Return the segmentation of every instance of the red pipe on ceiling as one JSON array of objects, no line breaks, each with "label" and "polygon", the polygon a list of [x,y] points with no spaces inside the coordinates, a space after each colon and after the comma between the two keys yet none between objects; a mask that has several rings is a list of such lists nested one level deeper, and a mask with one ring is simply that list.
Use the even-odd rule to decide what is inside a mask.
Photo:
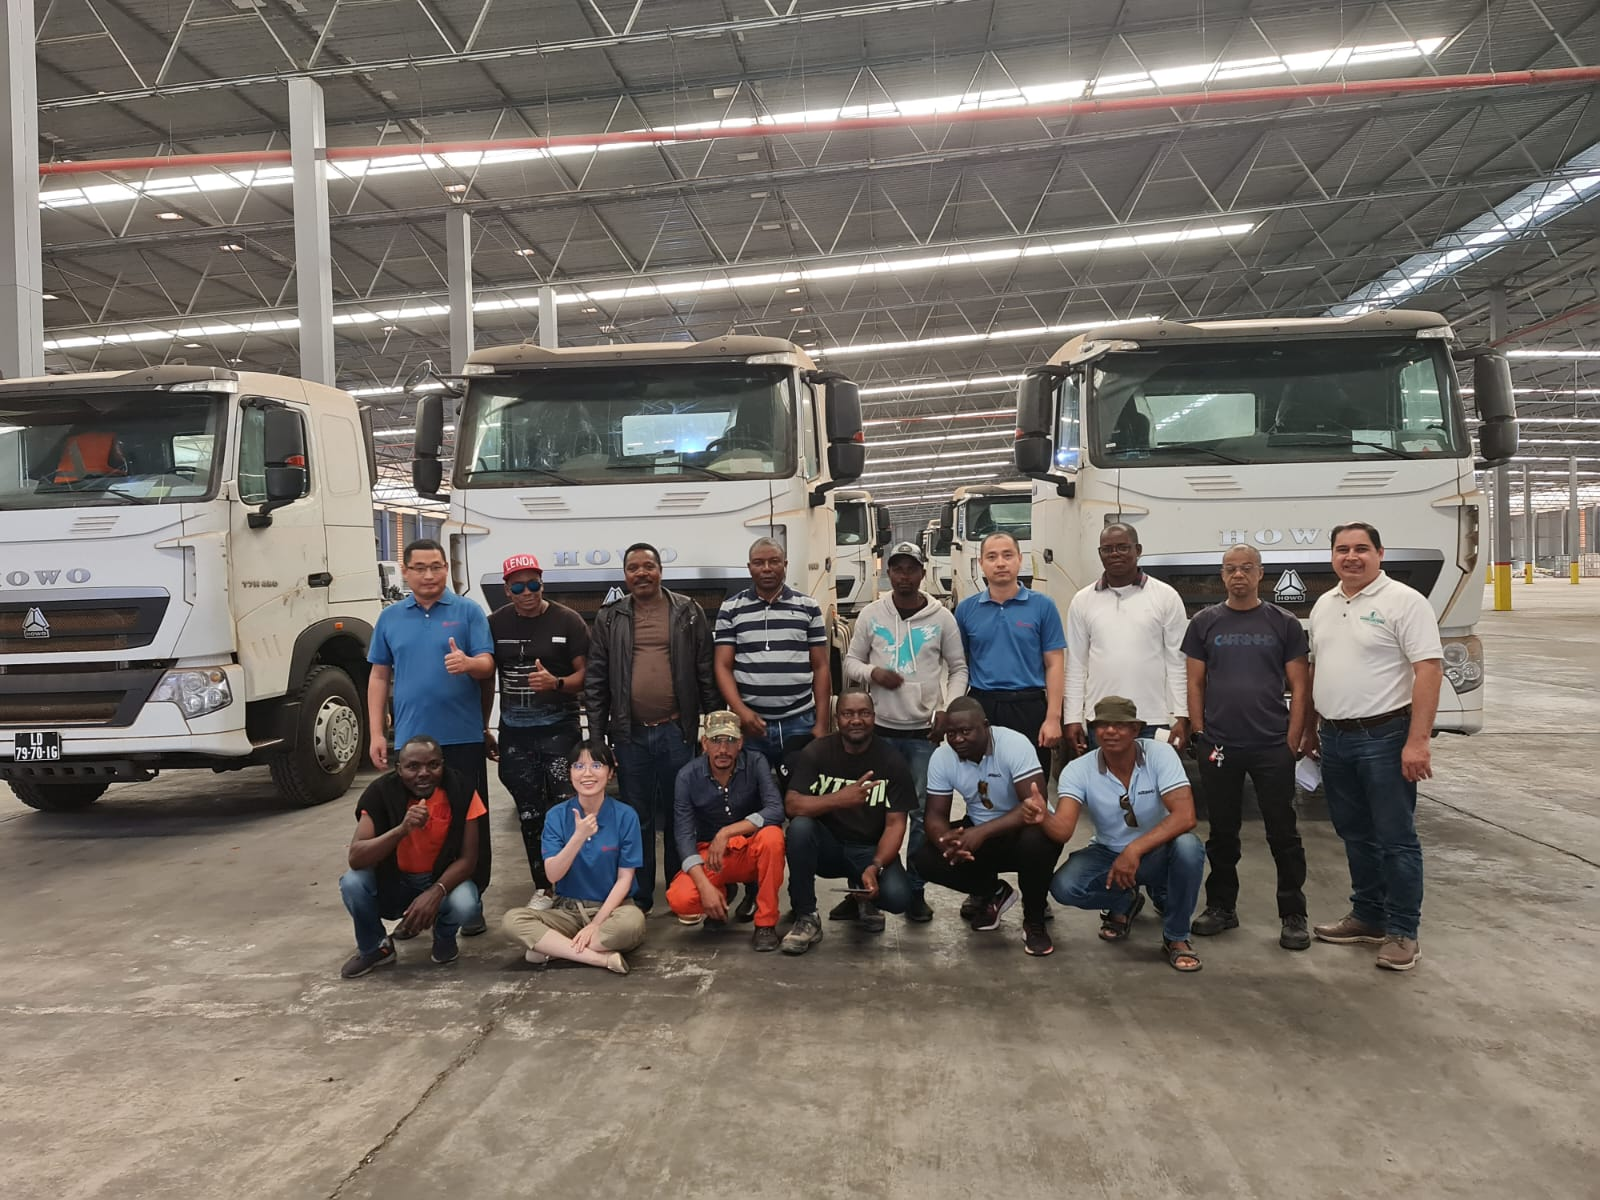
[{"label": "red pipe on ceiling", "polygon": [[[945,113],[838,118],[834,120],[674,130],[645,130],[355,147],[328,147],[326,157],[331,161],[582,146],[673,143],[859,131],[1004,120],[1040,120],[1149,110],[1441,92],[1506,87],[1529,87],[1600,82],[1600,67],[1567,68],[1324,83],[1181,93],[1077,99],[1037,105],[1018,104]],[[284,149],[87,160],[40,163],[41,176],[147,171],[178,167],[288,165],[291,151]]]}]

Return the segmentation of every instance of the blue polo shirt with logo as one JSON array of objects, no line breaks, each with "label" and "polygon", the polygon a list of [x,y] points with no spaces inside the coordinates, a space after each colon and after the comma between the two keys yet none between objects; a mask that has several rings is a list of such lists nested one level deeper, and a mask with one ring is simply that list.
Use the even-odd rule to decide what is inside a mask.
[{"label": "blue polo shirt with logo", "polygon": [[[1168,812],[1160,797],[1190,784],[1179,755],[1167,742],[1140,738],[1135,743],[1135,765],[1125,794],[1121,782],[1103,765],[1103,750],[1082,755],[1068,763],[1058,779],[1058,795],[1070,797],[1083,805],[1094,828],[1093,842],[1119,852],[1164,820]],[[1138,827],[1128,826],[1120,798],[1127,794]]]},{"label": "blue polo shirt with logo", "polygon": [[[627,867],[639,869],[643,864],[641,831],[637,815],[632,808],[607,795],[597,815],[598,832],[582,845],[567,872],[555,885],[556,895],[598,905],[603,903],[616,883],[619,869]],[[546,860],[561,852],[572,838],[580,806],[576,797],[569,797],[549,809],[541,838],[541,849]]]},{"label": "blue polo shirt with logo", "polygon": [[442,745],[483,743],[484,725],[479,681],[466,674],[450,675],[443,663],[453,637],[459,650],[470,656],[493,652],[494,646],[486,615],[475,601],[446,590],[431,607],[424,608],[413,596],[385,608],[378,618],[368,653],[368,663],[390,667],[394,674],[393,697],[396,747],[418,734],[433,737]]},{"label": "blue polo shirt with logo", "polygon": [[1045,688],[1044,652],[1065,649],[1067,642],[1059,613],[1054,603],[1044,595],[1024,587],[1015,596],[1001,603],[992,599],[987,589],[961,601],[954,612],[967,659],[970,689],[986,691],[1009,691]]}]

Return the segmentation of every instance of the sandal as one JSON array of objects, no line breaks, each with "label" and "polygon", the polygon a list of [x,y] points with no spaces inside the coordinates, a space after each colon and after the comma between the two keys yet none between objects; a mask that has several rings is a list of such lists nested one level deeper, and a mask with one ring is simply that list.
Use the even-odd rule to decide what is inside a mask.
[{"label": "sandal", "polygon": [[1127,913],[1120,918],[1116,915],[1108,912],[1102,914],[1099,936],[1103,941],[1111,942],[1125,940],[1129,935],[1134,920],[1144,906],[1145,900],[1143,893],[1135,891],[1134,899]]},{"label": "sandal", "polygon": [[[1169,941],[1163,938],[1162,945],[1170,964],[1174,969],[1183,973],[1191,973],[1200,971],[1203,965],[1199,957],[1186,940],[1179,942]],[[1189,960],[1189,965],[1183,965],[1183,960]]]}]

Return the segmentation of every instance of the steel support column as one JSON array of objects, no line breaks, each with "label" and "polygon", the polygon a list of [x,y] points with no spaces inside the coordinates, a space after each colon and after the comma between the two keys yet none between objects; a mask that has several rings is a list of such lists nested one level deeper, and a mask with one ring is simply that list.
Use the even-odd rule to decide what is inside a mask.
[{"label": "steel support column", "polygon": [[538,300],[539,325],[538,329],[540,346],[549,349],[558,348],[558,322],[554,287],[544,286],[539,289]]},{"label": "steel support column", "polygon": [[1578,504],[1578,471],[1576,456],[1569,458],[1569,507],[1567,517],[1567,540],[1570,568],[1570,582],[1575,585],[1579,583],[1580,575],[1580,557],[1582,550],[1580,539],[1580,516]]},{"label": "steel support column", "polygon": [[5,135],[5,158],[10,176],[0,192],[0,330],[0,374],[9,379],[44,374],[42,255],[39,210],[38,117],[33,0],[7,0],[0,21],[0,125]]},{"label": "steel support column", "polygon": [[472,281],[472,246],[470,213],[464,209],[446,214],[447,276],[449,300],[450,371],[460,374],[475,344]]},{"label": "steel support column", "polygon": [[1522,468],[1525,538],[1525,562],[1524,583],[1531,584],[1534,580],[1534,569],[1536,557],[1536,525],[1531,478],[1531,467],[1525,463]]},{"label": "steel support column", "polygon": [[327,179],[326,132],[322,89],[313,79],[297,78],[289,80],[290,124],[296,266],[296,285],[302,378],[329,385],[335,384],[331,252]]},{"label": "steel support column", "polygon": [[[1495,485],[1493,495],[1494,565],[1493,610],[1506,612],[1512,608],[1511,576],[1512,568],[1512,545],[1510,509],[1510,478],[1508,465],[1501,465],[1494,470]],[[1490,325],[1491,341],[1497,342],[1506,336],[1509,330],[1507,295],[1502,287],[1490,291]]]}]

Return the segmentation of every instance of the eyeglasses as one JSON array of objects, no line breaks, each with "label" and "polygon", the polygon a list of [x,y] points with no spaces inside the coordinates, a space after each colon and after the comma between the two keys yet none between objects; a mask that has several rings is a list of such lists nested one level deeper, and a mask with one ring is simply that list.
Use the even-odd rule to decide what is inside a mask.
[{"label": "eyeglasses", "polygon": [[542,588],[542,580],[535,579],[529,581],[509,582],[504,585],[511,595],[517,595],[527,592],[538,593]]},{"label": "eyeglasses", "polygon": [[741,738],[727,735],[709,736],[708,741],[713,744],[726,745],[731,745],[737,743]]},{"label": "eyeglasses", "polygon": [[1132,554],[1135,548],[1133,545],[1124,543],[1109,545],[1103,545],[1099,547],[1099,553],[1103,556]]},{"label": "eyeglasses", "polygon": [[406,564],[403,569],[421,574],[429,574],[442,573],[448,570],[448,565],[444,563],[424,563],[422,564]]},{"label": "eyeglasses", "polygon": [[570,764],[570,769],[575,772],[597,772],[609,769],[605,763],[592,761],[578,761]]},{"label": "eyeglasses", "polygon": [[1125,792],[1119,797],[1118,802],[1123,811],[1123,818],[1127,826],[1131,828],[1138,828],[1139,823],[1132,806],[1129,793]]},{"label": "eyeglasses", "polygon": [[994,808],[994,804],[989,795],[987,781],[980,780],[977,785],[977,795],[980,802],[985,809],[991,810]]}]

